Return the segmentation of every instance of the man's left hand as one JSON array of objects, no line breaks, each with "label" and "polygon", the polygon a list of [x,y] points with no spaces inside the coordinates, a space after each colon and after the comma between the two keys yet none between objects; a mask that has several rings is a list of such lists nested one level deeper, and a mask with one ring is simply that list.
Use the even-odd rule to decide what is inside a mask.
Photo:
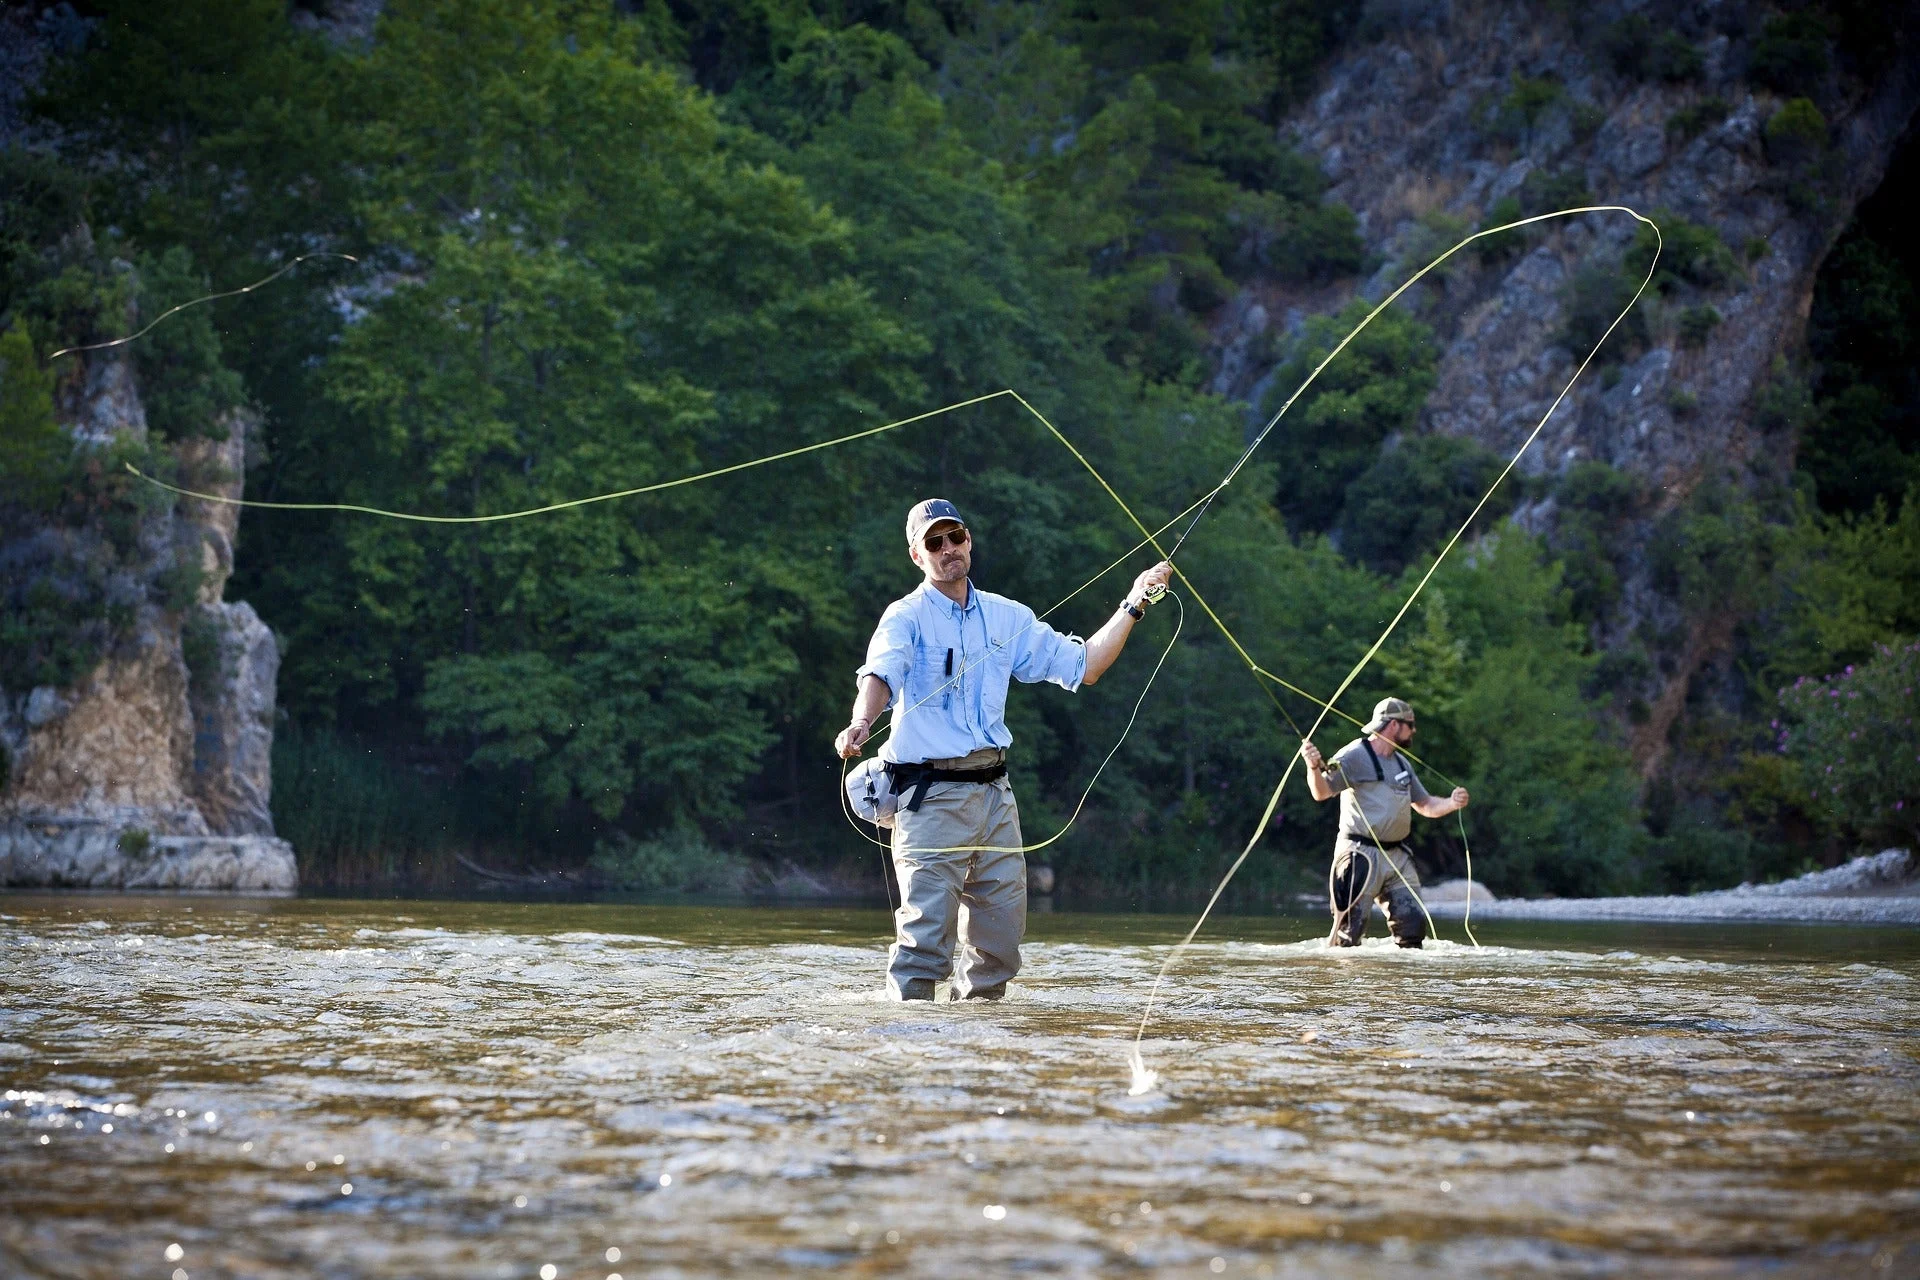
[{"label": "man's left hand", "polygon": [[1452,791],[1450,799],[1452,805],[1455,810],[1463,809],[1468,806],[1470,799],[1469,792],[1463,787],[1457,787]]},{"label": "man's left hand", "polygon": [[1138,575],[1126,599],[1143,609],[1150,601],[1150,595],[1156,595],[1168,586],[1172,573],[1172,567],[1169,562],[1163,561]]}]

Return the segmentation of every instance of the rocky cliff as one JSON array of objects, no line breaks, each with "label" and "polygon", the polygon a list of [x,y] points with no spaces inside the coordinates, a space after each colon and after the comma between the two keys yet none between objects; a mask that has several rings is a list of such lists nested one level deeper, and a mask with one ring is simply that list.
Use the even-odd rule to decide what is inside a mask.
[{"label": "rocky cliff", "polygon": [[[1624,204],[1656,217],[1667,232],[1673,298],[1650,292],[1631,328],[1614,339],[1623,359],[1589,371],[1522,462],[1524,472],[1547,481],[1583,459],[1607,463],[1638,479],[1645,497],[1626,538],[1623,598],[1596,638],[1611,646],[1635,631],[1668,637],[1639,692],[1649,712],[1631,735],[1642,768],[1656,767],[1696,672],[1726,646],[1732,621],[1655,591],[1644,551],[1653,523],[1709,477],[1786,477],[1796,442],[1758,409],[1781,359],[1800,348],[1817,271],[1855,205],[1877,186],[1920,101],[1920,63],[1891,26],[1875,67],[1806,54],[1805,88],[1769,88],[1759,64],[1780,54],[1762,47],[1770,11],[1727,1],[1659,9],[1627,2],[1568,12],[1464,1],[1369,5],[1371,35],[1338,59],[1281,131],[1318,158],[1333,182],[1329,195],[1353,208],[1377,269],[1360,291],[1377,300],[1467,231],[1522,214],[1581,204]],[[1500,253],[1469,252],[1402,302],[1433,328],[1442,349],[1419,431],[1465,437],[1508,456],[1547,411],[1586,349],[1569,335],[1582,271],[1625,275],[1637,224],[1615,213],[1555,221]],[[1215,390],[1263,405],[1281,336],[1339,299],[1272,288],[1246,290],[1219,317]],[[1515,518],[1551,536],[1557,521],[1550,484],[1537,483]]]},{"label": "rocky cliff", "polygon": [[[122,553],[108,549],[109,536],[93,524],[48,523],[0,546],[0,566],[15,588],[32,581],[53,592],[77,591],[82,577],[99,578],[114,624],[98,662],[70,687],[0,688],[0,740],[6,751],[6,789],[0,793],[0,885],[289,892],[297,885],[291,846],[274,837],[270,804],[270,758],[279,654],[272,634],[247,604],[222,600],[232,563],[238,508],[218,503],[147,501]],[[58,382],[57,413],[79,450],[145,443],[148,429],[131,360],[119,351],[90,354]],[[234,497],[239,495],[250,423],[236,414],[213,432],[173,447],[183,474]],[[155,583],[193,583],[188,599],[167,600]]]}]

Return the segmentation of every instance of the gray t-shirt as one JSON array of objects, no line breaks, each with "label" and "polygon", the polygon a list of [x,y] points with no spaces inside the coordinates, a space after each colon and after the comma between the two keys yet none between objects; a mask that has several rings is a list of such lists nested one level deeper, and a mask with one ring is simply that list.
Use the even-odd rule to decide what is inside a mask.
[{"label": "gray t-shirt", "polygon": [[1428,799],[1430,795],[1414,773],[1406,757],[1398,751],[1386,756],[1364,738],[1346,744],[1328,761],[1331,771],[1328,780],[1340,798],[1340,837],[1357,836],[1365,840],[1370,831],[1382,844],[1391,845],[1404,840],[1411,832],[1411,803]]}]

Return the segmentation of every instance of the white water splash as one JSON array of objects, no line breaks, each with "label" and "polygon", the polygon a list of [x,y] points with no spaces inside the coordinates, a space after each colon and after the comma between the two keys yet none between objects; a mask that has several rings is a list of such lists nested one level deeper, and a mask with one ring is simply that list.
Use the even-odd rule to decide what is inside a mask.
[{"label": "white water splash", "polygon": [[1128,1091],[1130,1096],[1138,1096],[1146,1094],[1157,1086],[1160,1074],[1145,1065],[1138,1043],[1131,1050],[1130,1063],[1132,1078]]}]

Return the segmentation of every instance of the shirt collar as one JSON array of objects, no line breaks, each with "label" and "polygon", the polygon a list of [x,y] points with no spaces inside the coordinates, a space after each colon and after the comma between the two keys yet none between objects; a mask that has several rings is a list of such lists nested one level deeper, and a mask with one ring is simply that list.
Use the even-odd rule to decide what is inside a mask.
[{"label": "shirt collar", "polygon": [[923,579],[920,590],[929,602],[953,612],[962,614],[972,611],[978,607],[979,599],[979,590],[968,578],[968,602],[964,609],[955,603],[930,582]]}]

